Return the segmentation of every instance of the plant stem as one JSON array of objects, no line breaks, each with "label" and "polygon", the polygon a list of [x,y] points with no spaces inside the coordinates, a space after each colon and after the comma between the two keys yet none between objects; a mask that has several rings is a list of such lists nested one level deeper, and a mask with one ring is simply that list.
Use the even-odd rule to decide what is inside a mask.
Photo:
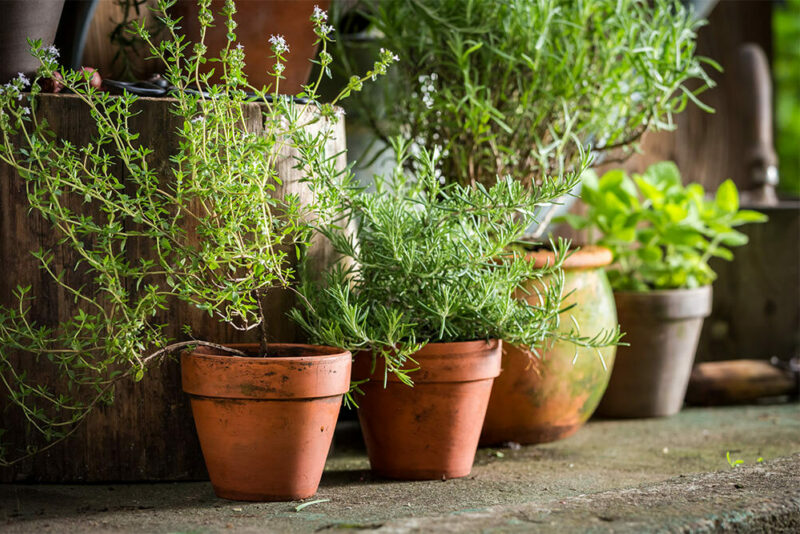
[{"label": "plant stem", "polygon": [[255,296],[259,311],[260,317],[259,329],[260,335],[260,350],[265,358],[268,354],[268,336],[267,321],[262,302],[263,295],[263,291],[257,291]]}]

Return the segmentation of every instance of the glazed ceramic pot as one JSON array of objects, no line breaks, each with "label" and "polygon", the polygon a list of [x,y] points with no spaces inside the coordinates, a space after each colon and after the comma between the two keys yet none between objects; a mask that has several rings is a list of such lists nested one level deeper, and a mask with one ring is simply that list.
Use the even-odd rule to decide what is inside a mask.
[{"label": "glazed ceramic pot", "polygon": [[[274,64],[273,53],[268,42],[271,35],[282,35],[289,47],[289,52],[285,54],[286,62],[280,83],[280,94],[296,94],[302,90],[302,85],[307,83],[317,49],[313,23],[310,19],[316,5],[326,11],[331,0],[237,0],[234,18],[238,25],[235,31],[246,55],[244,72],[247,76],[249,83],[257,87],[276,83],[272,74]],[[184,17],[181,24],[188,39],[193,42],[199,40],[200,33],[197,0],[179,0],[172,9],[172,15]],[[205,41],[211,56],[218,56],[220,51],[227,45],[227,29],[219,15],[225,0],[211,0],[211,9],[216,18],[214,27],[207,30]],[[218,63],[207,63],[204,68],[208,71],[213,68],[217,71],[211,82],[219,82]]]},{"label": "glazed ceramic pot", "polygon": [[[481,445],[492,445],[510,442],[529,444],[549,442],[569,436],[578,430],[594,412],[607,386],[615,356],[615,346],[601,349],[602,360],[594,350],[581,348],[577,351],[571,343],[557,342],[539,358],[509,344],[504,345],[501,374],[495,381],[481,438]],[[610,250],[600,247],[583,247],[567,258],[563,265],[565,305],[576,304],[573,308],[562,313],[560,320],[563,329],[569,330],[573,325],[570,315],[577,321],[582,335],[593,335],[601,331],[616,328],[617,319],[613,294],[604,269],[613,260]],[[529,253],[528,258],[540,266],[553,263],[555,259],[552,250],[540,250]],[[525,296],[532,305],[539,299],[534,291]]]},{"label": "glazed ceramic pot", "polygon": [[[236,357],[203,346],[181,357],[183,390],[190,395],[192,410],[202,450],[215,493],[220,497],[233,500],[264,501],[296,500],[312,496],[319,485],[343,396],[350,387],[351,353],[331,347],[272,343],[269,357]],[[233,345],[229,346],[256,355],[259,345]]]},{"label": "glazed ceramic pot", "polygon": [[372,371],[372,353],[361,353],[354,359],[353,374],[355,380],[369,378],[369,382],[360,386],[366,395],[357,397],[359,417],[372,471],[387,478],[413,480],[438,480],[468,476],[471,470],[493,382],[500,370],[501,342],[497,340],[446,343],[430,343],[412,356],[419,363],[419,370],[411,372],[414,387],[406,386],[390,373],[384,388],[384,368],[379,360]]},{"label": "glazed ceramic pot", "polygon": [[712,293],[711,285],[694,289],[682,289],[645,292],[614,292],[620,325],[629,346],[619,347],[616,361],[609,385],[597,413],[609,417],[630,418],[668,416],[679,412],[684,400],[704,319],[711,313]]}]

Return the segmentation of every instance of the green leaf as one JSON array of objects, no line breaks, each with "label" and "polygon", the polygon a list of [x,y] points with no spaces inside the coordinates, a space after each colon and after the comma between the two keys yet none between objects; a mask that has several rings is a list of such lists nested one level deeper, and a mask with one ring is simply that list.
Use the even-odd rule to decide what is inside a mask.
[{"label": "green leaf", "polygon": [[757,211],[747,210],[739,210],[733,218],[732,224],[736,225],[740,225],[746,223],[761,223],[765,222],[769,219],[766,214]]},{"label": "green leaf", "polygon": [[736,231],[732,231],[727,233],[719,235],[719,239],[721,243],[727,246],[740,246],[744,245],[748,243],[749,239],[747,235]]},{"label": "green leaf", "polygon": [[651,184],[662,192],[666,192],[672,189],[682,187],[680,172],[676,164],[671,161],[663,161],[651,165],[645,171],[643,177],[645,181]]},{"label": "green leaf", "polygon": [[728,179],[720,185],[715,196],[715,205],[722,211],[726,213],[735,213],[739,207],[739,198],[737,189],[732,180]]},{"label": "green leaf", "polygon": [[589,223],[588,218],[577,214],[567,213],[553,220],[557,223],[565,222],[574,229],[579,230],[586,228]]}]

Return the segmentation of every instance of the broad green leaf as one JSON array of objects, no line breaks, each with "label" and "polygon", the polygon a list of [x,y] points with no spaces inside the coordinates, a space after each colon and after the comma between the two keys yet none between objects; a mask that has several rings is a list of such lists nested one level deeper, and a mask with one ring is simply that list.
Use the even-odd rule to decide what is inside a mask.
[{"label": "broad green leaf", "polygon": [[681,187],[681,179],[680,172],[676,164],[671,161],[662,161],[649,166],[646,170],[643,176],[647,182],[655,186],[663,192],[667,192],[671,188]]},{"label": "broad green leaf", "polygon": [[730,232],[719,236],[720,242],[727,246],[740,246],[744,245],[748,243],[749,239],[747,235],[740,232],[734,231]]},{"label": "broad green leaf", "polygon": [[760,223],[767,222],[768,218],[766,214],[757,211],[747,210],[741,210],[737,212],[732,221],[733,225],[740,225],[746,223]]},{"label": "broad green leaf", "polygon": [[724,212],[729,213],[734,213],[738,210],[739,204],[739,199],[738,192],[735,185],[732,180],[728,179],[720,185],[715,196],[715,203],[718,208]]},{"label": "broad green leaf", "polygon": [[650,183],[641,176],[634,176],[634,180],[645,198],[656,204],[660,204],[664,200],[665,196],[658,187]]},{"label": "broad green leaf", "polygon": [[575,229],[580,230],[586,228],[589,222],[588,218],[576,214],[568,213],[564,215],[553,220],[557,223],[565,222],[571,227]]}]

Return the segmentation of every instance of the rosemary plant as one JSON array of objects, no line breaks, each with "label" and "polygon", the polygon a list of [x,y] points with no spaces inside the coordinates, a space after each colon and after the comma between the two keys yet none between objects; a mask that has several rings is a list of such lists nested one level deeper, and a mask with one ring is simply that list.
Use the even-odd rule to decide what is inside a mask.
[{"label": "rosemary plant", "polygon": [[[319,79],[305,87],[304,101],[278,96],[281,74],[289,49],[281,35],[269,39],[276,59],[272,87],[252,87],[241,72],[246,55],[236,43],[235,2],[227,0],[218,22],[228,28],[228,44],[218,58],[207,57],[204,32],[214,21],[209,0],[200,0],[201,39],[191,46],[179,32],[179,23],[167,14],[174,0],[160,0],[155,12],[170,38],[155,44],[144,25],[137,25],[138,34],[164,66],[166,79],[174,86],[172,112],[183,121],[177,132],[179,147],[166,166],[152,159],[153,152],[129,126],[129,120],[137,111],[135,95],[111,96],[90,86],[85,73],[64,71],[62,84],[86,105],[97,130],[91,142],[81,147],[57,138],[36,108],[41,81],[57,74],[57,51],[32,42],[32,51],[41,61],[40,77],[31,83],[23,75],[0,90],[0,160],[19,171],[32,211],[52,224],[61,244],[78,256],[77,271],[92,284],[74,286],[53,267],[54,250],[34,251],[41,267],[64,292],[82,304],[74,316],[56,325],[38,324],[30,317],[31,288],[16,289],[17,306],[0,308],[0,379],[11,402],[19,408],[33,429],[43,435],[48,448],[72,433],[96,404],[111,401],[115,384],[124,379],[141,380],[148,365],[169,354],[193,345],[216,345],[208,341],[168,339],[157,313],[180,299],[239,330],[261,329],[262,349],[266,355],[266,317],[261,304],[264,293],[273,287],[290,288],[295,275],[287,251],[307,245],[313,220],[330,216],[339,190],[316,186],[339,180],[334,157],[325,151],[337,116],[335,101],[360,88],[363,82],[384,73],[396,58],[386,50],[365,77],[355,77],[333,102],[321,104],[316,98]],[[297,164],[320,201],[313,206],[303,206],[295,196],[279,198],[272,194],[280,180],[275,163],[288,148],[297,154]],[[33,382],[14,365],[13,355],[22,355],[52,369],[59,379],[53,386]],[[312,18],[321,51],[318,59],[324,69],[333,60],[327,51],[331,38],[326,12],[316,9]],[[212,86],[199,67],[207,61],[216,61],[223,83]],[[0,465],[8,465],[42,449],[33,444],[14,461],[8,448],[0,448]],[[134,258],[125,251],[136,244],[152,251],[152,258]],[[246,112],[260,109],[260,120],[247,120]],[[323,125],[313,136],[306,128],[317,121]]]},{"label": "rosemary plant", "polygon": [[[385,377],[391,372],[408,385],[412,384],[413,353],[429,342],[448,342],[498,338],[530,349],[534,353],[550,340],[566,339],[580,346],[602,347],[618,342],[618,331],[602,332],[592,338],[581,337],[576,328],[564,334],[558,332],[563,286],[562,264],[568,245],[564,240],[555,245],[558,260],[547,268],[537,268],[511,247],[521,237],[536,208],[569,191],[571,181],[547,180],[532,190],[507,177],[488,189],[479,183],[474,187],[442,183],[432,154],[424,149],[416,159],[416,175],[406,175],[409,144],[395,139],[396,168],[388,179],[377,177],[374,191],[340,196],[345,202],[342,221],[319,228],[345,259],[327,272],[324,282],[303,284],[301,306],[292,310],[292,316],[316,342],[345,348],[353,352],[369,351],[384,360]],[[529,280],[541,280],[546,275],[552,280],[539,285],[539,304],[534,306],[516,297]],[[351,233],[346,229],[351,223],[356,229]]]},{"label": "rosemary plant", "polygon": [[[544,176],[558,176],[577,169],[584,150],[596,153],[633,145],[648,128],[672,129],[672,117],[690,101],[708,110],[695,96],[714,83],[704,70],[703,63],[718,66],[706,58],[694,56],[697,27],[701,26],[679,2],[671,0],[518,0],[499,2],[492,0],[382,0],[378,2],[362,1],[363,11],[376,28],[376,46],[389,48],[403,56],[403,61],[384,83],[372,86],[356,100],[379,136],[385,140],[397,134],[441,155],[441,168],[446,179],[464,184],[493,184],[497,178],[509,175],[529,186]],[[340,54],[344,70],[356,63],[356,58]]]}]

